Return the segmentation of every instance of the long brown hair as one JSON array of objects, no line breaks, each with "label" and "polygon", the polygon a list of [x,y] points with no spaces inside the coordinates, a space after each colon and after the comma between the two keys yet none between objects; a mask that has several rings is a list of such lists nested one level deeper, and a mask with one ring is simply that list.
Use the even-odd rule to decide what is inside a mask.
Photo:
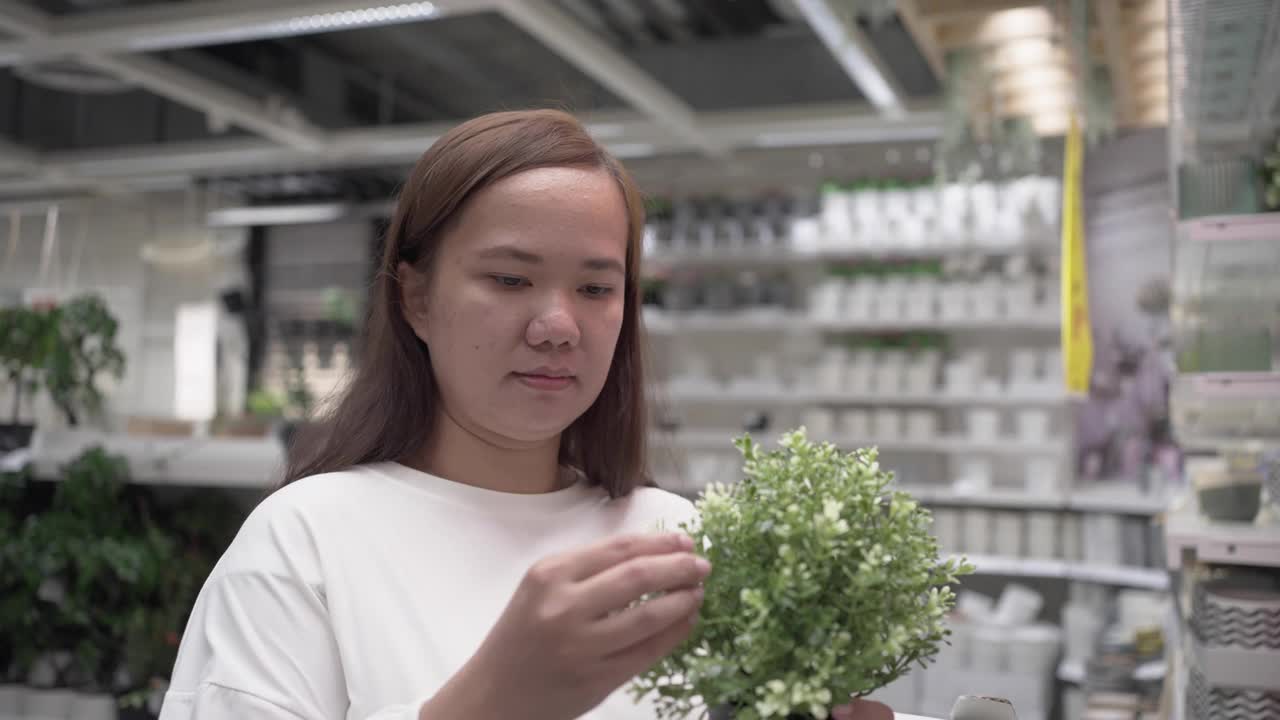
[{"label": "long brown hair", "polygon": [[433,431],[439,399],[429,352],[405,319],[397,269],[402,260],[423,271],[429,270],[448,224],[476,192],[504,178],[535,168],[560,166],[601,168],[611,174],[622,191],[629,218],[623,321],[607,379],[595,403],[561,435],[560,460],[615,497],[627,495],[636,487],[650,482],[647,465],[645,386],[640,301],[640,241],[645,220],[641,195],[625,169],[571,115],[551,109],[492,113],[463,123],[446,133],[421,156],[400,192],[387,234],[379,271],[373,285],[360,362],[338,403],[326,418],[303,430],[293,445],[282,485],[316,474],[337,471],[367,463],[404,460],[419,451]]}]

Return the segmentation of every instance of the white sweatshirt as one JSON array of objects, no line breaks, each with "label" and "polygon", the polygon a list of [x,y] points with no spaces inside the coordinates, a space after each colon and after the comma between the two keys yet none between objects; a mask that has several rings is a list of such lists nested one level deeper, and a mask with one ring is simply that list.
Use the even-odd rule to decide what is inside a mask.
[{"label": "white sweatshirt", "polygon": [[[654,488],[640,488],[627,498],[611,501],[602,490],[582,484],[540,496],[500,493],[449,481],[390,462],[303,479],[275,493],[254,510],[203,586],[183,638],[160,720],[415,720],[420,707],[473,655],[532,563],[546,556],[581,547],[613,534],[675,529],[696,512],[687,500]],[[584,717],[594,720],[650,719],[655,716],[649,704],[636,705],[625,687]]]}]

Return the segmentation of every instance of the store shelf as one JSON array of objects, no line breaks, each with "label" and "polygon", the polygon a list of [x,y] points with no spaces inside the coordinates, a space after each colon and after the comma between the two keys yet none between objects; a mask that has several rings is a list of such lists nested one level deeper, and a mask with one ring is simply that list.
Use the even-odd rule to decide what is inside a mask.
[{"label": "store shelf", "polygon": [[1022,252],[1052,249],[1053,240],[991,245],[961,244],[936,244],[904,247],[896,238],[892,242],[868,243],[821,241],[814,248],[797,248],[788,244],[760,247],[719,247],[661,251],[647,254],[643,262],[650,267],[685,267],[703,265],[716,265],[786,266],[868,259],[914,259],[983,256],[998,257]]},{"label": "store shelf", "polygon": [[730,387],[724,388],[708,387],[699,389],[673,388],[662,391],[660,397],[674,404],[696,404],[763,407],[846,406],[957,407],[991,406],[998,407],[1059,407],[1066,401],[1065,395],[1053,392],[1016,394],[954,394],[940,390],[926,394],[914,393],[868,393],[830,392],[808,389],[743,390]]},{"label": "store shelf", "polygon": [[[948,454],[955,453],[975,453],[1022,456],[1029,455],[1061,455],[1068,451],[1068,443],[1061,441],[1027,442],[1013,438],[1001,438],[990,440],[977,440],[964,437],[943,437],[929,438],[904,438],[892,439],[823,437],[845,450],[877,446],[882,452],[914,452]],[[733,451],[732,438],[742,435],[742,431],[729,429],[678,430],[675,434],[658,433],[655,437],[655,445],[666,445],[684,450]],[[776,437],[757,437],[765,446],[776,446]]]},{"label": "store shelf", "polygon": [[1192,551],[1198,561],[1223,564],[1280,567],[1280,527],[1270,527],[1247,523],[1233,523],[1209,521],[1200,515],[1193,498],[1185,507],[1170,515],[1167,522],[1165,542],[1168,566],[1175,569],[1182,567],[1184,551]]},{"label": "store shelf", "polygon": [[657,334],[700,333],[854,332],[863,333],[876,333],[926,331],[955,332],[978,331],[1000,331],[1015,332],[1038,331],[1058,331],[1060,327],[1060,314],[1043,311],[1020,317],[977,318],[948,320],[939,318],[919,320],[900,318],[889,320],[878,320],[847,318],[818,318],[805,313],[777,311],[769,312],[754,312],[708,313],[704,312],[670,313],[646,309],[644,321],[647,331]]},{"label": "store shelf", "polygon": [[284,465],[284,452],[279,442],[272,438],[168,437],[150,437],[82,430],[37,430],[32,440],[30,459],[37,477],[52,479],[59,476],[61,468],[85,450],[100,445],[109,452],[123,457],[128,460],[132,481],[145,484],[264,489],[270,486]]},{"label": "store shelf", "polygon": [[[1086,661],[1078,658],[1066,658],[1059,664],[1057,672],[1058,679],[1064,682],[1076,684],[1084,684],[1087,679]],[[1153,681],[1164,677],[1168,670],[1167,662],[1161,660],[1143,662],[1135,667],[1133,673],[1134,679],[1142,681]]]},{"label": "store shelf", "polygon": [[1178,226],[1181,236],[1192,242],[1257,242],[1280,241],[1280,217],[1273,213],[1260,213],[1256,214],[1207,216],[1180,220]]},{"label": "store shelf", "polygon": [[1049,494],[1031,493],[1019,490],[988,490],[981,492],[960,492],[946,486],[908,486],[900,487],[925,504],[1035,510],[1051,510],[1125,514],[1149,516],[1162,512],[1168,507],[1166,498],[1133,491],[1103,491],[1089,490]]},{"label": "store shelf", "polygon": [[986,555],[964,554],[965,558],[974,565],[978,574],[1059,579],[1145,589],[1164,590],[1168,588],[1168,576],[1163,570],[1148,568],[1104,565],[1056,560]]}]

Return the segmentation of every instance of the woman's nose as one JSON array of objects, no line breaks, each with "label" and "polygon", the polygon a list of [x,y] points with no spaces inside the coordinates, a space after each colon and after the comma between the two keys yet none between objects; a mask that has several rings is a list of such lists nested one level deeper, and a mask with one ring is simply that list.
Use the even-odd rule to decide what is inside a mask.
[{"label": "woman's nose", "polygon": [[549,345],[553,348],[563,347],[576,347],[580,339],[580,330],[568,302],[557,298],[537,313],[528,326],[526,333],[526,340],[532,347],[540,347]]}]

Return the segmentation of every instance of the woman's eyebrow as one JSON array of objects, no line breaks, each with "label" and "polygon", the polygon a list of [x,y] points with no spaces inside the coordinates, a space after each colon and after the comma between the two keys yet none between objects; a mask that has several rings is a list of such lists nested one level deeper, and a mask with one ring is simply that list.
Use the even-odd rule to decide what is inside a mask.
[{"label": "woman's eyebrow", "polygon": [[[479,252],[479,256],[486,259],[499,258],[511,259],[529,264],[544,264],[544,258],[540,255],[509,245],[497,245],[485,249]],[[582,264],[585,269],[597,271],[614,271],[625,274],[625,265],[617,259],[604,257],[586,258]]]}]

